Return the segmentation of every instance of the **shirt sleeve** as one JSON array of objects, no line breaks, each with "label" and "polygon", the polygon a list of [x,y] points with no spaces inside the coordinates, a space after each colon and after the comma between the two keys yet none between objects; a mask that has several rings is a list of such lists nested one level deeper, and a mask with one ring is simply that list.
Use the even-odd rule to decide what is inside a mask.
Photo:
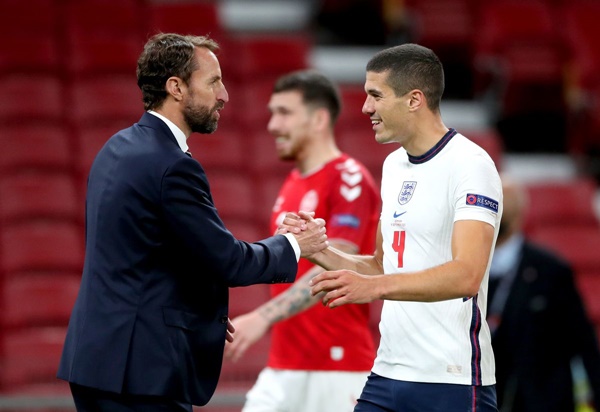
[{"label": "shirt sleeve", "polygon": [[454,220],[478,220],[486,222],[495,227],[499,221],[502,209],[502,191],[500,177],[493,163],[489,157],[480,154],[470,158],[470,162],[464,162],[456,166],[459,170],[455,184],[454,196],[455,212]]}]

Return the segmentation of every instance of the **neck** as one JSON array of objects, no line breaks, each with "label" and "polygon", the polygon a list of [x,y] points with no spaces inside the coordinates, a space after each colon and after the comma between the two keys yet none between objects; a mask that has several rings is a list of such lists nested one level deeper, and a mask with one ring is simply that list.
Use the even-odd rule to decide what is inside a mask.
[{"label": "neck", "polygon": [[154,111],[160,114],[168,119],[176,125],[185,135],[187,140],[191,134],[191,130],[185,121],[181,112],[181,111],[177,110],[171,106],[167,104],[163,104],[163,106],[159,109],[154,109]]},{"label": "neck", "polygon": [[413,156],[418,156],[422,155],[431,149],[449,130],[444,124],[440,115],[429,112],[421,121],[417,122],[412,134],[412,137],[405,142],[404,147],[409,154]]},{"label": "neck", "polygon": [[330,138],[313,141],[311,144],[306,145],[302,155],[296,159],[296,166],[301,174],[307,174],[321,167],[332,160],[340,156],[342,152],[337,148],[332,135]]}]

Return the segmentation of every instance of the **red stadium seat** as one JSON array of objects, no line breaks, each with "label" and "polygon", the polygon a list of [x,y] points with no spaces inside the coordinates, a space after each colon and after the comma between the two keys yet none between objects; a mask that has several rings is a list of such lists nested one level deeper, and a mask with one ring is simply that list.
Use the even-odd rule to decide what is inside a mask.
[{"label": "red stadium seat", "polygon": [[526,111],[539,110],[561,112],[563,108],[562,83],[563,79],[562,64],[564,50],[557,35],[551,7],[542,1],[529,1],[505,0],[496,2],[490,1],[481,5],[476,28],[474,63],[477,92],[481,94],[489,90],[490,82],[495,82],[495,87],[503,87],[501,108],[503,117]]},{"label": "red stadium seat", "polygon": [[557,226],[552,226],[548,227],[540,227],[531,234],[531,239],[547,247],[563,257],[572,264],[576,272],[596,272],[600,271],[600,253],[598,253],[600,242],[600,228],[596,227],[568,226],[561,227]]},{"label": "red stadium seat", "polygon": [[38,34],[49,33],[56,29],[59,21],[59,10],[55,0],[29,0],[25,2],[18,0],[1,0],[0,5],[5,17],[0,28],[0,34],[20,34],[26,32],[31,32]]},{"label": "red stadium seat", "polygon": [[218,12],[218,7],[216,2],[150,2],[147,6],[149,10],[150,30],[152,34],[160,32],[165,33],[175,33],[199,35],[207,35],[219,42],[224,30],[221,23]]},{"label": "red stadium seat", "polygon": [[367,96],[362,85],[340,85],[340,93],[342,101],[342,109],[336,123],[336,131],[348,130],[357,127],[366,129],[370,127],[370,120],[368,116],[362,113],[362,108]]},{"label": "red stadium seat", "polygon": [[213,134],[208,135],[202,134],[192,134],[187,142],[193,157],[199,161],[208,173],[219,171],[240,172],[247,169],[248,158],[246,155],[252,143],[246,138],[240,130],[226,126],[227,120],[222,120],[217,131]]},{"label": "red stadium seat", "polygon": [[3,284],[3,309],[0,315],[1,322],[4,328],[15,328],[49,326],[61,326],[66,327],[79,290],[80,274],[60,272],[50,272],[41,274],[33,274],[21,273],[5,278]]},{"label": "red stadium seat", "polygon": [[71,0],[66,3],[65,10],[65,27],[69,57],[67,61],[69,72],[76,75],[84,75],[110,72],[117,73],[135,73],[137,59],[142,50],[146,34],[143,22],[143,10],[142,3],[136,0],[124,0],[117,2],[109,2],[98,0],[75,1]]},{"label": "red stadium seat", "polygon": [[269,76],[260,77],[247,82],[242,82],[233,86],[233,91],[230,91],[230,102],[237,118],[242,129],[252,131],[266,131],[270,117],[270,113],[268,107],[273,88],[278,76]]},{"label": "red stadium seat", "polygon": [[[115,37],[102,35],[90,36],[87,38],[75,37],[71,39],[69,47],[69,70],[76,75],[86,75],[111,73],[134,74],[137,66],[137,60],[143,48],[143,42],[141,38],[137,36],[125,37]],[[135,78],[131,81],[135,84]]]},{"label": "red stadium seat", "polygon": [[28,74],[17,73],[0,76],[0,124],[30,124],[34,122],[44,122],[57,123],[62,120],[64,103],[63,98],[63,87],[60,79],[57,75],[47,74]]},{"label": "red stadium seat", "polygon": [[257,219],[252,221],[246,216],[238,218],[227,217],[223,218],[224,223],[227,228],[237,239],[252,243],[270,236],[267,226]]},{"label": "red stadium seat", "polygon": [[264,228],[266,235],[273,235],[270,231],[270,222],[272,211],[277,199],[277,196],[288,174],[294,165],[289,162],[282,162],[283,163],[290,169],[282,173],[264,173],[256,176],[255,186],[257,191],[256,206],[256,219]]},{"label": "red stadium seat", "polygon": [[571,52],[570,61],[570,68],[578,86],[586,89],[598,83],[597,73],[600,67],[600,26],[598,22],[600,18],[600,3],[593,1],[574,1],[572,2],[565,2],[561,15],[562,31]]},{"label": "red stadium seat", "polygon": [[247,174],[239,174],[211,173],[207,171],[209,181],[213,200],[218,212],[222,219],[237,219],[252,218],[255,212],[254,207],[254,199],[255,191],[253,187],[251,177]]},{"label": "red stadium seat", "polygon": [[72,170],[71,143],[68,129],[62,125],[27,124],[17,126],[3,127],[0,142],[0,172],[7,174],[17,173],[30,169],[51,171],[55,172],[62,171],[68,172]]},{"label": "red stadium seat", "polygon": [[244,287],[229,288],[229,316],[232,318],[249,312],[255,309],[259,306],[267,302],[271,298],[270,291],[270,285],[266,284],[261,284]]},{"label": "red stadium seat", "polygon": [[284,176],[295,166],[293,162],[280,160],[275,147],[275,138],[267,132],[266,123],[264,126],[250,131],[247,136],[252,143],[252,148],[246,161],[249,169],[255,173],[257,179],[262,180],[264,176],[273,175],[280,176]]},{"label": "red stadium seat", "polygon": [[337,141],[340,149],[352,156],[364,164],[374,177],[375,183],[379,185],[381,180],[383,162],[390,153],[400,148],[400,145],[396,143],[382,144],[378,143],[375,139],[375,135],[369,122],[359,129],[348,130],[344,129],[337,133]]},{"label": "red stadium seat", "polygon": [[0,43],[0,73],[9,72],[57,72],[60,66],[61,60],[59,56],[60,45],[58,39],[54,36],[49,36],[28,35],[24,36],[19,36],[7,41]]},{"label": "red stadium seat", "polygon": [[0,24],[0,35],[7,40],[0,43],[0,73],[39,73],[50,72],[58,74],[61,63],[60,27],[61,21],[59,13],[59,8],[54,0],[31,0],[27,1],[13,0],[1,0],[0,5],[2,12],[2,24]]},{"label": "red stadium seat", "polygon": [[585,177],[573,180],[530,183],[526,187],[529,199],[528,211],[525,220],[526,230],[531,232],[550,227],[586,227],[599,228],[599,222],[594,209],[594,201],[597,184],[592,180]]},{"label": "red stadium seat", "polygon": [[443,64],[447,80],[444,96],[462,99],[472,97],[472,73],[471,62],[475,34],[473,8],[470,0],[434,0],[422,1],[410,0],[406,2],[407,12],[410,16],[412,41],[432,49],[438,56]]},{"label": "red stadium seat", "polygon": [[24,2],[19,0],[1,0],[0,5],[3,18],[0,27],[0,35],[7,40],[0,44],[0,72],[57,72],[60,64],[59,49],[59,27],[60,23],[59,8],[54,0],[33,0]]},{"label": "red stadium seat", "polygon": [[0,250],[2,250],[1,270],[7,275],[15,272],[61,270],[76,272],[81,272],[83,264],[83,231],[78,224],[56,221],[30,221],[4,228],[0,233]]},{"label": "red stadium seat", "polygon": [[598,22],[600,18],[600,3],[592,1],[578,1],[576,2],[566,2],[561,10],[561,28],[570,53],[567,65],[567,73],[566,92],[569,97],[570,113],[568,150],[573,153],[581,154],[585,156],[592,152],[596,152],[600,146],[600,82],[597,74],[600,69],[600,26]]},{"label": "red stadium seat", "polygon": [[139,120],[143,112],[143,107],[141,91],[138,87],[134,72],[129,75],[117,75],[105,77],[99,77],[76,81],[70,85],[70,99],[72,107],[68,114],[70,119],[75,125],[89,127],[99,125],[113,124],[118,121],[125,121],[131,125]]},{"label": "red stadium seat", "polygon": [[286,35],[276,34],[266,35],[262,34],[252,35],[246,34],[232,37],[227,46],[219,56],[227,76],[245,80],[266,76],[272,77],[286,73],[293,70],[304,69],[309,66],[309,53],[312,41],[304,34],[290,34]]},{"label": "red stadium seat", "polygon": [[13,391],[26,385],[56,383],[56,374],[66,334],[66,327],[46,327],[44,328],[29,328],[3,334],[1,338],[3,351],[2,360],[2,368],[0,368],[0,381],[2,390]]},{"label": "red stadium seat", "polygon": [[17,175],[0,176],[0,218],[0,222],[4,227],[29,219],[42,218],[64,220],[75,222],[79,221],[83,211],[83,204],[79,203],[74,176],[69,174],[25,173]]}]

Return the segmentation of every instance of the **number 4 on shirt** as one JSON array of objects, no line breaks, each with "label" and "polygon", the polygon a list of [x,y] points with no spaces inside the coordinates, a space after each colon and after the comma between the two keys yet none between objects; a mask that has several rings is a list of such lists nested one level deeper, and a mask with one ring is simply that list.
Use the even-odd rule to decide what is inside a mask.
[{"label": "number 4 on shirt", "polygon": [[405,247],[405,243],[406,231],[394,231],[394,237],[392,247],[394,251],[398,253],[398,268],[403,268],[403,255]]}]

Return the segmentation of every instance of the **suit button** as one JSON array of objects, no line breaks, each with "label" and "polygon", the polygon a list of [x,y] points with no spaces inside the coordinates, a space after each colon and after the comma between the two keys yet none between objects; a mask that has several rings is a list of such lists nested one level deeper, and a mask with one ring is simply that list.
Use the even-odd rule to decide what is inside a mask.
[{"label": "suit button", "polygon": [[222,318],[221,316],[220,323],[225,324],[228,322],[228,316],[223,316]]}]

